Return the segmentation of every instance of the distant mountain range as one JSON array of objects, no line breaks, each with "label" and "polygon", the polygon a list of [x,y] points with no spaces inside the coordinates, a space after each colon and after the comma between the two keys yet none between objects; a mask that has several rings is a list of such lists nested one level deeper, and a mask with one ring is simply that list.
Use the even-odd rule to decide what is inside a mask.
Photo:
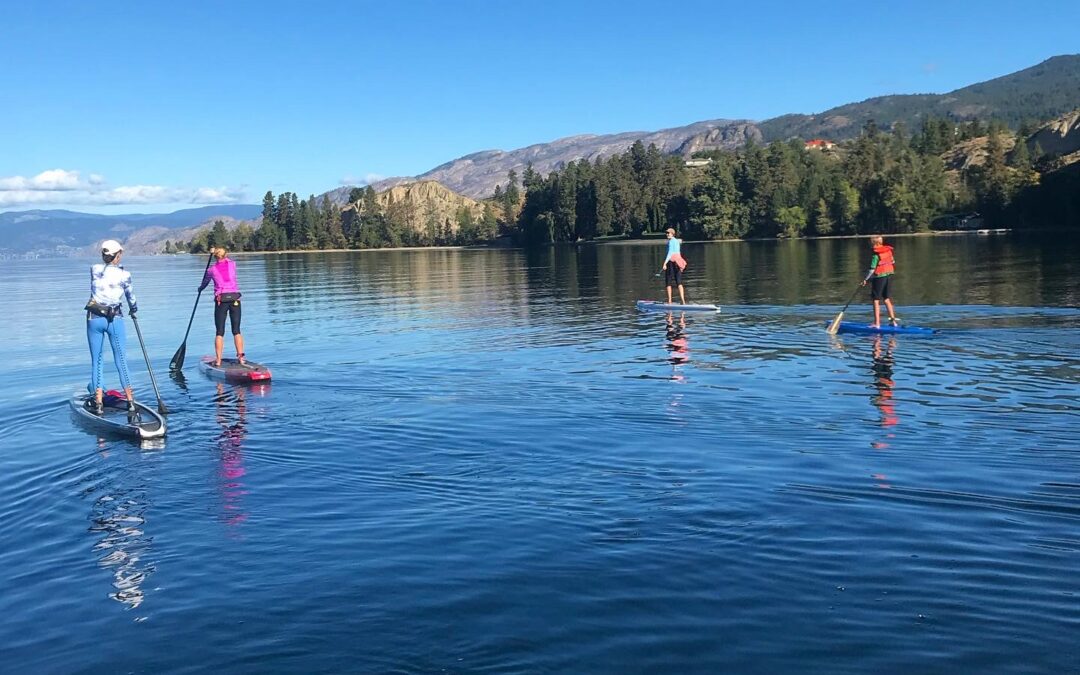
[{"label": "distant mountain range", "polygon": [[[573,161],[621,154],[636,141],[656,144],[661,150],[689,156],[701,150],[738,148],[749,139],[766,142],[794,137],[842,140],[856,136],[867,121],[873,119],[882,129],[902,122],[910,130],[917,129],[925,117],[947,117],[957,120],[997,118],[1015,126],[1024,120],[1044,121],[1080,107],[1080,55],[1055,56],[1031,68],[943,94],[923,94],[882,96],[840,106],[814,115],[790,114],[759,122],[743,120],[711,120],[656,132],[629,132],[605,135],[580,135],[509,151],[491,150],[474,153],[452,160],[416,177],[387,179],[372,185],[378,190],[414,180],[435,180],[457,192],[475,198],[489,197],[497,184],[504,184],[510,168],[520,173],[530,161],[540,174],[558,169]],[[341,191],[341,201],[348,190]]]},{"label": "distant mountain range", "polygon": [[0,213],[0,256],[32,254],[51,255],[71,255],[94,246],[109,237],[125,241],[134,233],[147,228],[159,228],[162,233],[194,227],[217,218],[225,220],[246,220],[261,216],[261,205],[224,205],[185,209],[166,214],[135,214],[113,215],[90,214],[64,210],[42,210],[12,211]]}]

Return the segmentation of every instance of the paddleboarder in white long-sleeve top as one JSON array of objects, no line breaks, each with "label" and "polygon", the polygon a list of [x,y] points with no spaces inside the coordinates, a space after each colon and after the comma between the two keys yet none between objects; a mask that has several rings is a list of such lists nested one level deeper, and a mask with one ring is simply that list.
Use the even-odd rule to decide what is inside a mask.
[{"label": "paddleboarder in white long-sleeve top", "polygon": [[134,411],[134,399],[125,353],[126,334],[122,305],[125,297],[129,304],[129,315],[134,316],[138,309],[132,286],[131,274],[120,266],[123,249],[122,245],[113,239],[102,243],[101,252],[102,262],[92,266],[90,273],[90,299],[86,306],[86,330],[91,359],[91,379],[87,389],[94,395],[87,402],[88,409],[100,416],[103,412],[103,349],[106,336],[112,348],[113,358],[127,402],[129,411]]}]

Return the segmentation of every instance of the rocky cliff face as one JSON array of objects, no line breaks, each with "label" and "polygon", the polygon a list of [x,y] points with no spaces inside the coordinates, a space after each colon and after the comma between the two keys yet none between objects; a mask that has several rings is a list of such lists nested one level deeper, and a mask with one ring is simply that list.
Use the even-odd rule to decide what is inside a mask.
[{"label": "rocky cliff face", "polygon": [[[570,162],[583,159],[594,160],[625,152],[634,142],[639,141],[646,145],[654,144],[664,153],[679,152],[687,156],[699,150],[714,149],[734,149],[744,144],[749,137],[761,141],[761,133],[751,121],[712,120],[654,132],[629,132],[605,135],[581,135],[560,139],[550,143],[537,144],[511,151],[491,150],[470,154],[439,166],[417,177],[421,181],[436,181],[453,191],[477,199],[488,197],[492,194],[496,185],[505,184],[509,170],[514,169],[521,174],[528,163],[532,163],[534,170],[543,174],[563,167]],[[410,180],[405,178],[390,178],[372,185],[377,190],[382,191]],[[347,195],[348,187],[342,191]]]},{"label": "rocky cliff face", "polygon": [[[948,171],[965,171],[973,167],[980,166],[986,163],[987,155],[988,137],[984,136],[964,141],[959,143],[942,155],[943,163]],[[1005,134],[1000,137],[1002,149],[1007,153],[1011,151],[1017,140],[1014,136]]]},{"label": "rocky cliff face", "polygon": [[1030,149],[1034,150],[1036,144],[1041,148],[1043,152],[1051,156],[1063,156],[1080,151],[1080,108],[1045,125],[1033,134],[1027,141]]},{"label": "rocky cliff face", "polygon": [[697,152],[716,150],[726,150],[743,146],[750,140],[759,143],[764,140],[762,132],[754,123],[742,122],[715,128],[688,138],[677,148],[676,152],[687,159]]},{"label": "rocky cliff face", "polygon": [[[483,204],[471,198],[454,192],[435,181],[428,180],[397,185],[378,193],[375,199],[384,212],[397,211],[409,227],[417,231],[423,230],[428,224],[433,222],[441,226],[448,220],[451,224],[451,230],[456,232],[458,228],[458,213],[466,207],[475,221],[481,218],[484,210]],[[356,216],[361,204],[348,204],[343,210],[343,217],[347,222]]]}]

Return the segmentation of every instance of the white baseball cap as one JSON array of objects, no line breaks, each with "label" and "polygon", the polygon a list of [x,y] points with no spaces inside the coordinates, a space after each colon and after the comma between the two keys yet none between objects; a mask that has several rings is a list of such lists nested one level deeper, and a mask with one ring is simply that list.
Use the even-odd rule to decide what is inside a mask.
[{"label": "white baseball cap", "polygon": [[107,240],[102,243],[101,249],[103,254],[108,255],[115,255],[118,253],[124,251],[122,246],[117,240]]}]

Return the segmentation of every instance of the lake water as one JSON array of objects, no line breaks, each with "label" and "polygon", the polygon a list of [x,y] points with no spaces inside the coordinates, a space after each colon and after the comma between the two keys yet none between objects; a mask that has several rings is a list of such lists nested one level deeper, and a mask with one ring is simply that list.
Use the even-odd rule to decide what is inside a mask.
[{"label": "lake water", "polygon": [[[273,384],[252,388],[215,384],[198,372],[198,357],[212,349],[212,309],[204,296],[188,348],[186,382],[168,377],[167,362],[180,343],[205,260],[197,257],[130,258],[145,339],[171,416],[166,441],[152,446],[98,437],[74,422],[65,400],[89,379],[83,315],[90,260],[8,262],[1,283],[8,313],[4,338],[0,468],[0,633],[4,671],[44,673],[286,672],[829,673],[1080,673],[1080,241],[967,236],[898,239],[895,296],[903,321],[945,329],[933,338],[828,337],[824,330],[868,264],[866,240],[685,245],[689,301],[721,303],[721,315],[640,314],[637,298],[659,298],[661,245],[608,245],[538,251],[444,250],[238,257],[249,357],[273,367]],[[127,347],[140,397],[153,398],[131,326]],[[862,291],[848,318],[870,317]],[[109,357],[105,380],[117,385]]]}]

